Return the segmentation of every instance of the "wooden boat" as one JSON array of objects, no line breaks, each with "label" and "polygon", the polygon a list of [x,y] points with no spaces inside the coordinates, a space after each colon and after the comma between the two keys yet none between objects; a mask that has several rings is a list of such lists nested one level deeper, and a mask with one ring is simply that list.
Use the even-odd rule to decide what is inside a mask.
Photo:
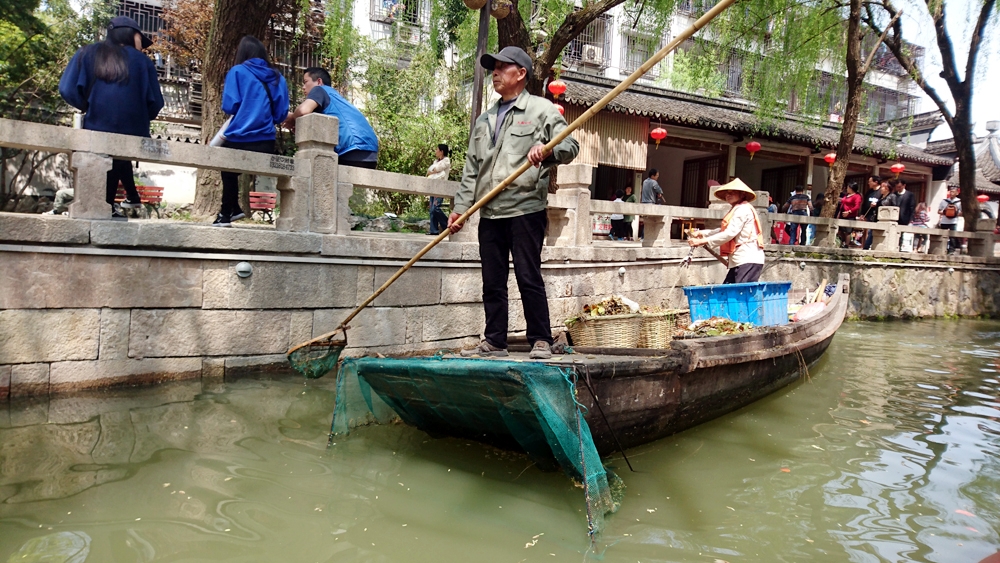
[{"label": "wooden boat", "polygon": [[[672,341],[668,349],[577,348],[574,353],[543,361],[527,360],[527,348],[517,353],[512,346],[512,357],[480,360],[511,366],[511,362],[537,362],[567,370],[575,384],[575,400],[585,408],[585,418],[598,453],[604,457],[621,447],[628,448],[651,442],[736,410],[785,386],[804,375],[806,368],[822,356],[843,320],[848,307],[849,275],[841,274],[835,291],[820,314],[804,321],[760,329],[744,334]],[[522,378],[476,370],[447,374],[448,361],[470,361],[448,356],[434,358],[442,368],[436,372],[425,363],[422,369],[410,369],[418,359],[371,361],[357,373],[404,421],[435,435],[451,435],[478,440],[509,449],[525,449],[523,432],[533,430],[532,411],[539,407],[530,401],[520,401],[519,397],[529,392]],[[508,412],[497,414],[495,405]]]}]

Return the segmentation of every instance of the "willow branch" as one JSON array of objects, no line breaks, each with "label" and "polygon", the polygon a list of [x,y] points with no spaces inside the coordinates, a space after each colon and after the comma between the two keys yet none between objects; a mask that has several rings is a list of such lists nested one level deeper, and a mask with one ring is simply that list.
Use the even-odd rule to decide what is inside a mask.
[{"label": "willow branch", "polygon": [[890,22],[877,40],[862,67],[860,71],[861,77],[867,74],[874,59],[874,57],[878,50],[885,40],[889,30],[902,15],[902,10],[901,10],[895,14]]}]

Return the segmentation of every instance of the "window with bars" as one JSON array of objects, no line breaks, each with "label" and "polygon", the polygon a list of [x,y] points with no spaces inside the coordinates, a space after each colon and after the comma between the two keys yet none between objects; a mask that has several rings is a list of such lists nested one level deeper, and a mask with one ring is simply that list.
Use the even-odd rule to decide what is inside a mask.
[{"label": "window with bars", "polygon": [[610,43],[613,20],[611,14],[603,14],[588,25],[582,32],[568,44],[563,53],[564,64],[584,69],[604,70],[610,65]]},{"label": "window with bars", "polygon": [[[619,28],[622,39],[620,57],[622,74],[630,74],[640,67],[651,56],[663,46],[663,33],[655,23],[653,18],[643,17],[642,4],[626,3],[619,18]],[[645,74],[645,78],[657,78],[660,74],[660,65],[656,65]]]}]

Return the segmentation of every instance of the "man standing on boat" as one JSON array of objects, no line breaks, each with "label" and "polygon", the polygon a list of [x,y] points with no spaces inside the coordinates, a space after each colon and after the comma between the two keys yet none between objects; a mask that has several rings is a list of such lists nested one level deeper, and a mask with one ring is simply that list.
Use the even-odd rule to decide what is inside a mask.
[{"label": "man standing on boat", "polygon": [[479,199],[507,177],[527,160],[533,165],[505,190],[480,209],[479,238],[486,326],[483,340],[474,348],[461,351],[464,356],[507,356],[509,259],[512,255],[515,275],[522,301],[527,328],[527,337],[532,346],[530,357],[534,359],[550,359],[552,339],[548,305],[541,273],[541,253],[547,222],[546,212],[550,167],[572,161],[579,151],[579,144],[570,136],[555,146],[551,153],[546,153],[542,147],[566,128],[567,123],[549,100],[525,92],[527,78],[532,69],[531,59],[522,49],[508,45],[497,54],[484,54],[479,63],[492,73],[493,87],[502,99],[480,116],[474,124],[460,186],[448,224],[452,233],[457,232],[463,227],[455,221]]},{"label": "man standing on boat", "polygon": [[689,245],[693,247],[707,245],[718,246],[720,255],[728,258],[728,273],[723,283],[748,283],[757,282],[762,272],[765,258],[763,234],[759,218],[752,204],[756,197],[755,193],[738,178],[719,187],[714,196],[729,203],[732,207],[723,219],[719,229],[704,231],[694,231],[689,239]]}]

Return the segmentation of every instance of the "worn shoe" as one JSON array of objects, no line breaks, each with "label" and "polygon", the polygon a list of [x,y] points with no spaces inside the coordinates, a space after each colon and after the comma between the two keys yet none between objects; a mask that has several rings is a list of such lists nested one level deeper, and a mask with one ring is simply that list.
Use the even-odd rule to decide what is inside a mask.
[{"label": "worn shoe", "polygon": [[128,221],[127,216],[125,216],[120,207],[116,204],[112,204],[111,209],[112,207],[111,218],[112,220],[121,221]]},{"label": "worn shoe", "polygon": [[535,342],[529,354],[529,359],[550,359],[552,355],[550,343],[540,340]]},{"label": "worn shoe", "polygon": [[142,207],[141,201],[137,200],[130,200],[127,198],[119,204],[123,209],[137,209]]},{"label": "worn shoe", "polygon": [[237,210],[229,217],[230,221],[230,222],[239,220],[245,218],[245,214],[241,209],[237,208]]},{"label": "worn shoe", "polygon": [[463,350],[460,352],[460,356],[467,357],[485,356],[500,357],[508,356],[507,350],[503,348],[499,348],[494,346],[485,340],[481,340],[479,344],[472,348]]},{"label": "worn shoe", "polygon": [[231,220],[230,216],[222,213],[218,213],[216,220],[211,225],[217,227],[231,227]]}]

